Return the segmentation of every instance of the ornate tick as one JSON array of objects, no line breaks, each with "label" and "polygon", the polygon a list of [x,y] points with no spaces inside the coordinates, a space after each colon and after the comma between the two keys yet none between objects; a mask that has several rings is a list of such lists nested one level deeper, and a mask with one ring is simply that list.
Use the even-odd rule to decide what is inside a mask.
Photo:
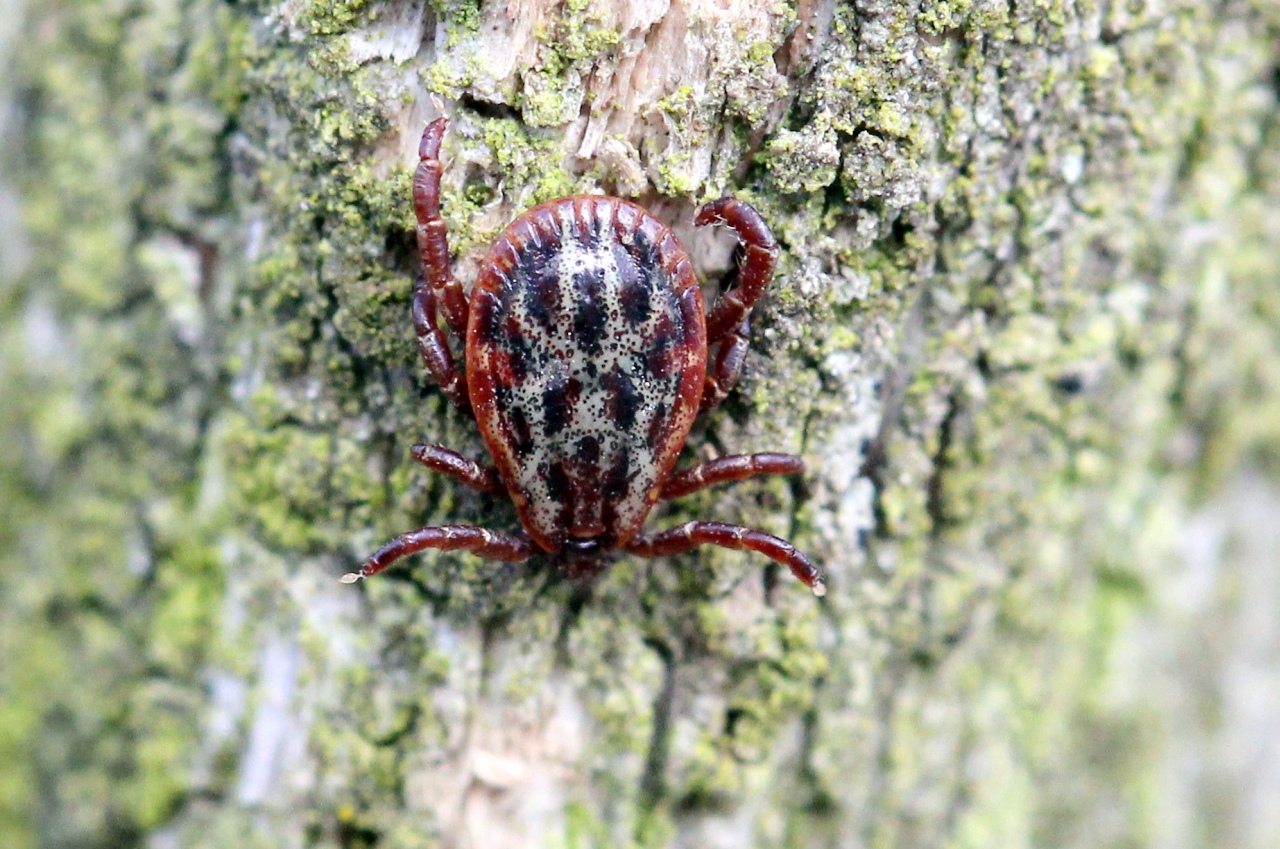
[{"label": "ornate tick", "polygon": [[[349,583],[377,573],[404,557],[426,549],[468,550],[483,558],[519,562],[541,552],[553,556],[575,577],[602,571],[603,553],[618,549],[643,557],[672,555],[706,544],[757,551],[786,566],[819,597],[826,592],[822,577],[808,559],[785,540],[758,530],[718,522],[696,521],[651,536],[637,533],[653,505],[721,482],[804,471],[800,457],[770,453],[727,456],[680,471],[672,470],[696,416],[721,403],[739,375],[748,341],[748,315],[771,279],[779,249],[768,227],[751,205],[726,197],[703,207],[695,224],[724,223],[736,233],[744,249],[737,284],[705,316],[701,291],[687,254],[669,229],[639,206],[611,196],[573,196],[540,204],[511,223],[485,258],[469,298],[451,274],[446,226],[439,213],[440,147],[448,122],[442,117],[425,128],[413,190],[422,273],[413,294],[413,315],[421,356],[447,397],[477,422],[496,466],[487,468],[441,446],[415,445],[413,459],[484,493],[510,495],[524,531],[509,535],[471,526],[427,527],[398,536],[342,580]],[[465,339],[465,381],[456,367],[440,317],[451,332]],[[717,346],[708,369],[708,345]]]}]

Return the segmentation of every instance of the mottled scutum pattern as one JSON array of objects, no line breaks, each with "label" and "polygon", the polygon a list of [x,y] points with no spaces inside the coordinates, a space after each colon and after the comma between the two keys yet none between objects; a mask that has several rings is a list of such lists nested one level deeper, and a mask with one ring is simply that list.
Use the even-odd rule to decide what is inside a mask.
[{"label": "mottled scutum pattern", "polygon": [[669,229],[635,205],[613,198],[575,197],[538,206],[510,226],[492,250],[471,298],[467,369],[470,394],[482,432],[528,531],[542,548],[556,553],[567,536],[597,540],[607,549],[623,543],[636,532],[657,496],[657,487],[672,467],[698,410],[705,373],[706,344],[701,293],[685,253]]}]

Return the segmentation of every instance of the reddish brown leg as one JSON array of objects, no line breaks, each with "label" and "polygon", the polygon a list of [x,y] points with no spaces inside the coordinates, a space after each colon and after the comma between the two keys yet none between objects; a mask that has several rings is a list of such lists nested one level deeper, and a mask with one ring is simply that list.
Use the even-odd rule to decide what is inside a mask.
[{"label": "reddish brown leg", "polygon": [[446,397],[464,412],[471,413],[471,408],[467,388],[461,372],[457,368],[444,331],[439,327],[437,294],[426,284],[423,278],[419,278],[415,286],[412,313],[420,352],[427,367],[440,386]]},{"label": "reddish brown leg", "polygon": [[736,382],[744,362],[749,342],[749,319],[744,319],[732,333],[721,341],[704,381],[704,388],[699,410],[699,415],[721,404]]},{"label": "reddish brown leg", "polygon": [[787,541],[761,531],[719,522],[693,521],[669,531],[652,535],[635,537],[624,547],[628,552],[644,557],[667,556],[686,552],[702,545],[710,544],[736,550],[754,550],[789,568],[798,579],[809,587],[816,596],[823,596],[826,592],[825,584],[820,573],[806,557]]},{"label": "reddish brown leg", "polygon": [[469,487],[490,495],[501,495],[505,490],[495,468],[482,466],[449,449],[433,445],[418,444],[412,447],[411,454],[413,459],[431,470],[451,476]]},{"label": "reddish brown leg", "polygon": [[377,574],[403,558],[427,549],[447,551],[465,549],[483,558],[513,562],[526,560],[535,553],[533,543],[524,535],[510,536],[471,526],[444,526],[423,528],[401,535],[390,542],[370,557],[359,571],[342,575],[341,582],[353,583],[360,579]]},{"label": "reddish brown leg", "polygon": [[723,482],[742,480],[752,477],[771,475],[794,475],[804,471],[804,462],[799,456],[774,453],[758,453],[747,455],[730,455],[673,473],[662,486],[660,498],[665,499],[677,498]]},{"label": "reddish brown leg", "polygon": [[419,150],[420,160],[413,181],[414,206],[418,224],[416,230],[423,274],[432,292],[440,304],[449,327],[456,336],[465,340],[468,312],[468,304],[461,286],[452,276],[446,226],[440,215],[440,183],[442,167],[438,157],[443,136],[448,126],[448,119],[441,117],[427,126],[422,137]]},{"label": "reddish brown leg", "polygon": [[771,280],[779,251],[777,244],[770,230],[756,210],[747,203],[728,197],[708,204],[697,215],[694,223],[700,226],[715,223],[723,223],[735,231],[744,249],[737,285],[718,300],[707,319],[707,343],[712,344],[724,338],[740,326]]}]

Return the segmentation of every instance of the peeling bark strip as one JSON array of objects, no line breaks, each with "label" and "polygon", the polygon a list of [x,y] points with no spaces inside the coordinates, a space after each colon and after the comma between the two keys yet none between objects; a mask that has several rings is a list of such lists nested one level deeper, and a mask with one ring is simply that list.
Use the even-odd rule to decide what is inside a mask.
[{"label": "peeling bark strip", "polygon": [[[1280,195],[1274,12],[1242,3],[1084,6],[1018,3],[511,2],[29,3],[1,0],[0,124],[0,498],[7,520],[0,528],[0,845],[17,847],[232,846],[414,847],[1176,845],[1190,832],[1217,846],[1275,847],[1280,837],[1248,804],[1266,777],[1219,768],[1233,739],[1265,740],[1215,670],[1258,681],[1268,635],[1249,632],[1280,571],[1246,564],[1221,506],[1190,592],[1179,581],[1176,545],[1191,493],[1228,477],[1243,457],[1276,456],[1280,438],[1280,345],[1273,331]],[[440,203],[460,281],[515,214],[556,196],[605,193],[635,199],[678,234],[696,268],[732,268],[732,240],[686,226],[704,201],[732,193],[758,207],[782,246],[776,283],[756,314],[739,382],[699,436],[712,465],[763,444],[802,455],[818,473],[796,486],[756,480],[670,508],[662,528],[715,512],[792,538],[832,576],[827,606],[769,588],[736,551],[617,562],[589,599],[528,569],[438,552],[410,572],[369,583],[367,605],[330,578],[398,529],[446,521],[513,529],[517,518],[466,463],[423,452],[478,484],[459,491],[403,463],[416,438],[482,458],[480,437],[417,366],[408,308],[418,260],[405,198],[434,97],[453,120]],[[1246,478],[1246,504],[1273,504],[1275,484]],[[1148,617],[1139,642],[1124,625],[1139,603]],[[1185,760],[1204,764],[1203,783],[1186,786]],[[1162,673],[1183,657],[1195,674]]]}]

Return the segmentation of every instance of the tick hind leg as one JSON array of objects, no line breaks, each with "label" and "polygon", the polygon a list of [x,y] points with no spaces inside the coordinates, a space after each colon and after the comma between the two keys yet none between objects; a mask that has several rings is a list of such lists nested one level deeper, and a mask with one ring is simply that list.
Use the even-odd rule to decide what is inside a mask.
[{"label": "tick hind leg", "polygon": [[372,555],[358,572],[347,573],[340,578],[343,583],[352,583],[379,573],[404,557],[429,549],[446,551],[467,550],[483,558],[511,562],[522,562],[536,553],[532,541],[522,534],[518,536],[505,535],[473,526],[442,526],[418,529],[395,538]]},{"label": "tick hind leg", "polygon": [[634,538],[624,547],[628,552],[644,557],[668,556],[686,552],[700,546],[709,544],[731,549],[756,551],[785,566],[818,597],[826,594],[826,588],[821,574],[806,557],[787,541],[759,530],[719,522],[693,521],[669,531]]},{"label": "tick hind leg", "polygon": [[775,453],[759,453],[747,455],[730,455],[672,473],[663,484],[660,495],[662,499],[678,498],[720,483],[770,475],[794,475],[804,472],[804,462],[799,456]]},{"label": "tick hind leg", "polygon": [[468,316],[468,302],[460,284],[453,277],[450,262],[446,224],[440,216],[440,185],[442,166],[438,157],[443,136],[448,124],[447,119],[441,118],[428,125],[422,137],[419,150],[420,160],[413,181],[413,196],[417,222],[416,235],[423,275],[416,281],[413,298],[413,318],[423,359],[447,397],[464,411],[471,411],[466,387],[449,348],[447,334],[440,328],[439,315],[441,311],[448,327],[461,341],[465,341]]}]

